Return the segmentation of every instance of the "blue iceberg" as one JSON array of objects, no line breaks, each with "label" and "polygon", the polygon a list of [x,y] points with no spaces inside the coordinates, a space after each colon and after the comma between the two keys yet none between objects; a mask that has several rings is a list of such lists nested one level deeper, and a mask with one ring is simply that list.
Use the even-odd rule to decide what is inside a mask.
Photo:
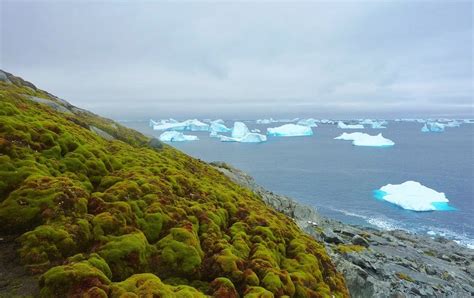
[{"label": "blue iceberg", "polygon": [[272,128],[267,128],[267,135],[272,136],[282,136],[286,137],[293,136],[309,136],[313,135],[313,131],[312,131],[311,127],[307,126],[292,124],[286,124],[281,126]]},{"label": "blue iceberg", "polygon": [[214,135],[214,137],[218,137],[221,141],[226,142],[231,142],[252,143],[259,143],[267,141],[267,137],[264,135],[258,133],[250,132],[247,126],[242,122],[235,122],[232,131],[231,137],[226,136],[222,135]]},{"label": "blue iceberg", "polygon": [[445,125],[441,123],[435,122],[426,122],[422,128],[421,131],[424,132],[444,132],[445,128]]},{"label": "blue iceberg", "polygon": [[231,129],[225,126],[224,121],[220,120],[212,121],[210,125],[210,130],[212,134],[212,132],[219,133],[223,133],[230,132],[231,130]]},{"label": "blue iceberg", "polygon": [[159,138],[161,141],[170,142],[177,142],[192,141],[199,140],[197,136],[191,135],[184,135],[183,133],[176,131],[165,131],[165,132],[161,134]]},{"label": "blue iceberg", "polygon": [[209,131],[209,125],[200,121],[196,119],[187,120],[182,122],[178,122],[173,119],[172,119],[165,121],[160,121],[162,122],[154,125],[153,124],[153,129],[155,130],[166,131]]}]

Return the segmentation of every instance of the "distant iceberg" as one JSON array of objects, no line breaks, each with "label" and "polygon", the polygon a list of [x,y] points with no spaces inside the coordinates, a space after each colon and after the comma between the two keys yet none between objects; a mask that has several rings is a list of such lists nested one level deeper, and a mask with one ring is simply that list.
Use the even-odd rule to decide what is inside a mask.
[{"label": "distant iceberg", "polygon": [[344,129],[364,129],[364,126],[362,124],[358,124],[348,125],[341,121],[339,121],[337,125],[339,127],[337,128]]},{"label": "distant iceberg", "polygon": [[319,122],[319,121],[313,118],[308,118],[306,119],[302,119],[297,122],[297,125],[301,125],[311,127],[318,127],[317,122]]},{"label": "distant iceberg", "polygon": [[283,136],[287,137],[292,136],[309,136],[313,135],[313,131],[312,131],[311,127],[307,126],[292,124],[286,124],[281,126],[272,128],[267,128],[267,135],[274,136]]},{"label": "distant iceberg", "polygon": [[356,146],[364,146],[381,147],[385,147],[392,146],[395,144],[392,140],[385,138],[380,134],[374,136],[364,133],[357,132],[353,133],[344,133],[334,139],[341,140],[346,140],[353,141],[352,144]]},{"label": "distant iceberg", "polygon": [[198,140],[200,139],[196,136],[192,135],[184,135],[183,133],[176,131],[165,131],[165,132],[161,134],[159,138],[161,141],[170,142],[174,142],[193,141]]},{"label": "distant iceberg", "polygon": [[209,131],[209,125],[196,119],[187,120],[182,122],[178,122],[173,119],[168,120],[170,121],[159,123],[161,124],[153,125],[153,129],[155,130],[168,131],[185,131],[183,130],[192,131]]},{"label": "distant iceberg", "polygon": [[232,131],[232,138],[234,138],[238,139],[243,137],[249,133],[251,132],[249,130],[245,123],[237,121],[238,122],[234,122],[234,125]]},{"label": "distant iceberg", "polygon": [[387,122],[386,121],[382,121],[380,122],[373,122],[371,125],[373,130],[374,129],[385,129],[386,127],[387,126],[383,126],[387,124]]},{"label": "distant iceberg", "polygon": [[233,125],[231,137],[222,135],[214,134],[213,137],[217,137],[223,142],[230,142],[253,143],[259,143],[267,141],[267,137],[262,134],[251,132],[249,130],[245,123],[236,121],[238,122],[234,122],[234,127]]},{"label": "distant iceberg", "polygon": [[258,119],[256,120],[256,124],[263,124],[280,123],[288,123],[295,122],[299,120],[299,118],[289,119],[277,119],[270,118],[266,119]]},{"label": "distant iceberg", "polygon": [[252,129],[251,132],[255,133],[259,133],[262,131],[259,129]]},{"label": "distant iceberg", "polygon": [[432,211],[437,210],[441,211],[454,210],[456,209],[448,204],[449,202],[444,193],[438,192],[423,185],[418,182],[412,181],[407,181],[403,183],[395,185],[389,184],[382,187],[378,190],[373,191],[375,198],[389,202],[398,205],[404,209],[416,211]]},{"label": "distant iceberg", "polygon": [[455,127],[459,127],[461,124],[462,123],[456,120],[451,120],[453,121],[448,121],[448,122],[444,124],[444,127],[454,128]]},{"label": "distant iceberg", "polygon": [[426,122],[422,128],[421,131],[424,132],[444,132],[445,128],[445,125],[441,123],[435,122]]},{"label": "distant iceberg", "polygon": [[230,132],[231,130],[230,128],[226,127],[223,120],[219,119],[218,120],[212,121],[209,128],[211,132],[221,133]]}]

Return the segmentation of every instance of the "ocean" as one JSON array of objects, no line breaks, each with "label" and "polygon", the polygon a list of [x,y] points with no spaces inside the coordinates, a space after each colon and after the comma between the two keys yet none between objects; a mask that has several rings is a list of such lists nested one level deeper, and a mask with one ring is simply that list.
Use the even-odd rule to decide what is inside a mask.
[{"label": "ocean", "polygon": [[[255,178],[256,182],[274,192],[289,196],[302,203],[314,207],[322,214],[346,223],[373,227],[381,229],[400,229],[432,236],[440,235],[458,242],[463,245],[474,248],[474,124],[464,124],[456,128],[448,128],[442,133],[421,133],[421,123],[389,121],[387,129],[341,130],[336,125],[322,124],[313,129],[314,135],[307,137],[269,137],[267,142],[258,144],[221,142],[217,139],[209,137],[208,132],[185,132],[199,137],[199,141],[170,143],[176,148],[192,156],[205,161],[224,161],[246,172]],[[439,192],[444,192],[450,203],[457,210],[447,211],[416,212],[403,209],[395,205],[374,198],[373,191],[387,184],[398,184],[409,180],[414,180]],[[394,146],[385,148],[353,146],[350,141],[333,140],[342,133],[359,131],[371,134],[381,133],[395,142]],[[148,125],[148,121],[131,121],[122,123],[147,135],[158,137],[162,132],[152,130]],[[274,127],[282,124],[259,125],[252,121],[244,121],[251,130],[257,128],[265,133],[267,127]],[[233,121],[225,121],[228,127],[232,126]]]}]

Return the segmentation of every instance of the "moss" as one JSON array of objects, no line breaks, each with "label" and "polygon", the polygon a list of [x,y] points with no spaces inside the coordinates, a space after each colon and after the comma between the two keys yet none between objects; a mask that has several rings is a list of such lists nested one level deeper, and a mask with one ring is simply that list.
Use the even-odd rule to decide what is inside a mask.
[{"label": "moss", "polygon": [[338,244],[336,248],[338,252],[345,254],[353,252],[361,252],[365,250],[366,248],[366,247],[359,245],[342,244]]},{"label": "moss", "polygon": [[109,236],[106,244],[99,249],[98,254],[107,262],[111,269],[112,273],[112,280],[122,280],[135,273],[147,271],[149,266],[148,259],[153,252],[153,247],[149,245],[144,235],[140,232],[118,236]]},{"label": "moss", "polygon": [[269,291],[264,288],[260,287],[249,287],[245,292],[244,297],[247,298],[272,298],[274,297],[273,293]]},{"label": "moss", "polygon": [[219,277],[219,278],[214,279],[211,284],[212,290],[213,291],[212,296],[217,297],[226,297],[231,298],[235,297],[235,298],[239,297],[234,285],[229,279],[223,277]]},{"label": "moss", "polygon": [[76,263],[54,267],[41,276],[39,283],[41,288],[41,297],[61,297],[78,295],[91,288],[96,287],[102,289],[102,291],[107,292],[110,281],[102,271],[92,265],[87,261],[83,261]]},{"label": "moss", "polygon": [[203,253],[200,246],[199,238],[193,232],[183,228],[173,228],[167,236],[160,240],[157,244],[159,250],[159,260],[164,273],[171,271],[176,274],[186,276],[191,275],[196,272],[201,264]]}]

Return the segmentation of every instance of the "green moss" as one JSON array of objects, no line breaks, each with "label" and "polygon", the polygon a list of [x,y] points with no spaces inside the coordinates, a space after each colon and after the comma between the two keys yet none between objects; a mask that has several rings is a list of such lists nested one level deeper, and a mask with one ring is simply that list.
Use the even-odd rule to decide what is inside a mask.
[{"label": "green moss", "polygon": [[[244,297],[247,298],[272,298],[274,297],[273,293],[269,291],[264,288],[260,287],[249,287],[245,292]],[[305,297],[303,296],[297,296],[300,297]]]},{"label": "green moss", "polygon": [[149,270],[149,266],[148,259],[154,251],[154,248],[148,244],[146,237],[140,232],[135,232],[137,233],[128,234],[121,236],[109,236],[105,245],[104,245],[99,249],[98,253],[109,265],[112,271],[112,280],[122,280],[135,273],[141,272]]},{"label": "green moss", "polygon": [[228,279],[223,277],[219,277],[219,278],[214,279],[211,284],[212,292],[212,296],[215,297],[227,297],[231,298],[234,297],[236,298],[240,296],[239,295],[236,290],[234,284]]},{"label": "green moss", "polygon": [[360,252],[364,251],[366,249],[364,246],[358,245],[342,244],[338,244],[336,248],[340,253],[343,253]]}]

